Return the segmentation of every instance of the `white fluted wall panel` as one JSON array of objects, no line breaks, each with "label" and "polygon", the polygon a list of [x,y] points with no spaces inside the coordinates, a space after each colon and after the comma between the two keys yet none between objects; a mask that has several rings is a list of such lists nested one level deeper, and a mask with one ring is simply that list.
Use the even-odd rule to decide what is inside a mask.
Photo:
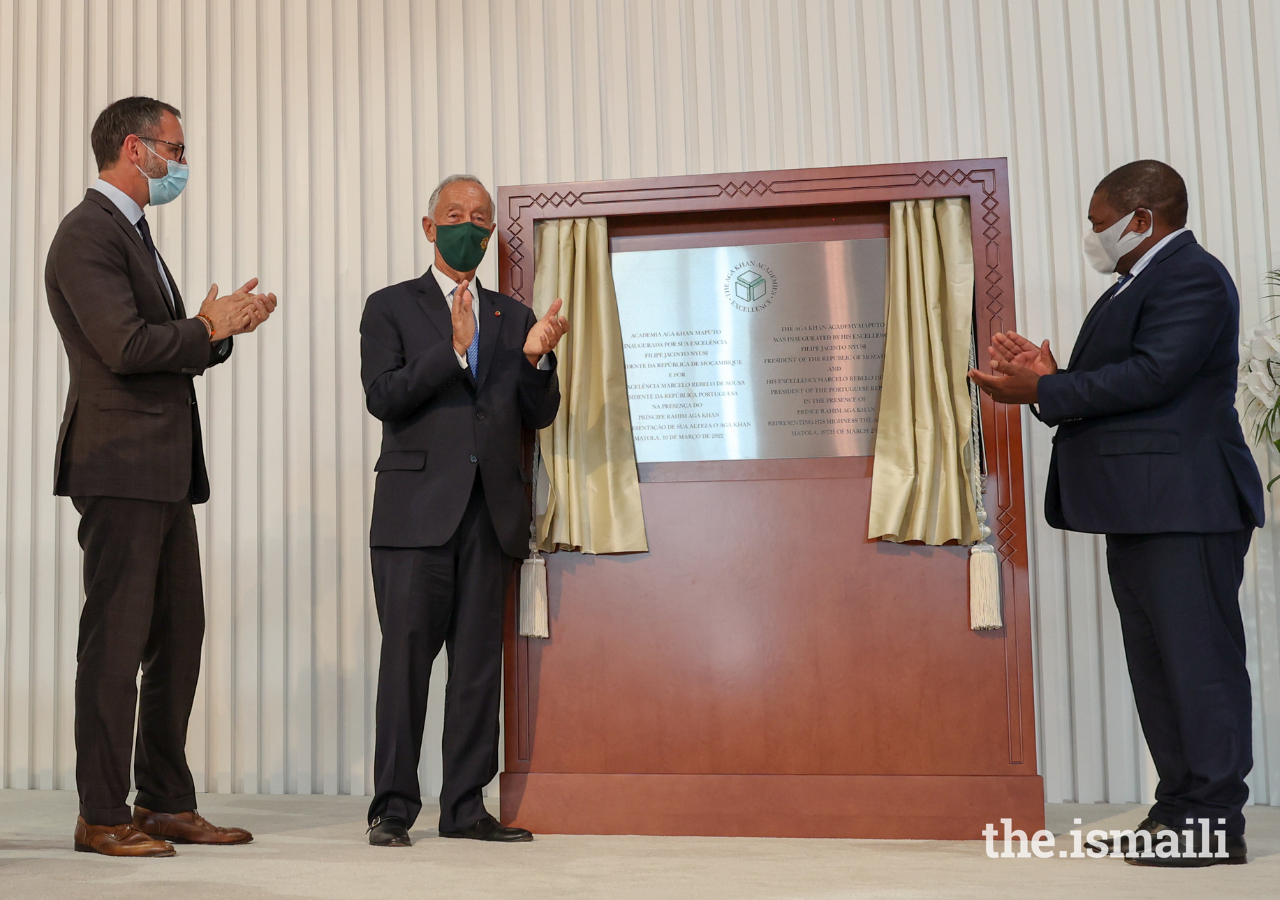
[{"label": "white fluted wall panel", "polygon": [[[1082,265],[1078,249],[1087,194],[1110,167],[1146,155],[1168,160],[1188,178],[1192,227],[1238,278],[1247,326],[1272,313],[1260,276],[1280,261],[1280,6],[1266,0],[398,0],[359,2],[281,0],[0,0],[0,483],[0,785],[30,789],[73,786],[72,690],[80,584],[75,510],[51,496],[53,444],[66,385],[65,361],[42,294],[43,255],[59,221],[93,177],[87,132],[109,100],[137,92],[161,97],[182,108],[194,175],[183,199],[153,213],[157,241],[193,305],[214,280],[225,288],[256,274],[282,297],[279,313],[258,333],[239,342],[232,364],[199,381],[215,497],[201,512],[209,629],[189,752],[203,790],[369,793],[378,635],[364,547],[379,427],[362,409],[356,325],[368,292],[422,272],[431,257],[417,222],[440,175],[471,170],[491,185],[966,157],[1009,156],[1014,204],[1018,318],[1023,330],[1068,348],[1103,280]],[[1050,799],[1138,801],[1152,789],[1098,540],[1045,528],[1041,507],[1050,433],[1029,423],[1027,435],[1041,769]],[[1254,799],[1280,803],[1280,615],[1276,602],[1277,531],[1258,534],[1242,594],[1256,694]],[[437,680],[423,775],[438,789],[441,684]],[[492,255],[480,276],[495,283]]]}]

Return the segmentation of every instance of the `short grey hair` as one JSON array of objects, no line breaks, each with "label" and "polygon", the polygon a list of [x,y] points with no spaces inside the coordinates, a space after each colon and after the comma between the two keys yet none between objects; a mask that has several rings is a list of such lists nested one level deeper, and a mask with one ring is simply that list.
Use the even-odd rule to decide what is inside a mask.
[{"label": "short grey hair", "polygon": [[490,196],[491,217],[496,219],[496,202],[487,188],[478,177],[468,174],[454,174],[446,177],[440,182],[430,195],[428,203],[428,216],[433,219],[438,204],[441,191],[449,185],[460,182],[469,182],[480,186]]}]

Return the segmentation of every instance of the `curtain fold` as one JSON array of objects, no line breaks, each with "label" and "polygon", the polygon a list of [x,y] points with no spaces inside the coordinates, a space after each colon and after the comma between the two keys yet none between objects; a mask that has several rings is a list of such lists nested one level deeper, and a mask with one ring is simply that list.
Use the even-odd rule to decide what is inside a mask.
[{"label": "curtain fold", "polygon": [[967,376],[972,333],[974,270],[968,199],[894,201],[891,205],[887,288],[885,356],[874,459],[868,538],[899,542],[918,541],[937,546],[952,540],[968,545],[980,539],[972,486],[971,407]]},{"label": "curtain fold", "polygon": [[548,220],[537,225],[535,240],[538,249],[532,300],[536,314],[541,318],[556,298],[562,299],[570,326],[557,351],[562,404],[554,424],[540,432],[541,463],[537,476],[537,543],[541,550],[577,550],[593,554],[648,551],[629,412],[622,339],[612,275],[606,218]]}]

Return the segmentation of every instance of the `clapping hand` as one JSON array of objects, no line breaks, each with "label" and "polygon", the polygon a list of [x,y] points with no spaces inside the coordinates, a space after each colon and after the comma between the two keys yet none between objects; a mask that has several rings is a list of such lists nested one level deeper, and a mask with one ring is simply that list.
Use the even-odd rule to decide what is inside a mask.
[{"label": "clapping hand", "polygon": [[554,350],[560,340],[569,330],[569,321],[559,314],[564,302],[557,298],[551,305],[546,315],[529,331],[522,351],[531,364],[536,366],[543,355]]},{"label": "clapping hand", "polygon": [[465,357],[475,335],[476,323],[473,311],[473,299],[469,287],[469,279],[460,282],[454,292],[454,300],[451,310],[452,331],[453,335],[452,340],[454,350],[457,355]]},{"label": "clapping hand", "polygon": [[277,305],[277,297],[273,294],[251,293],[258,283],[256,276],[248,281],[232,294],[219,297],[217,283],[213,284],[201,306],[199,313],[211,327],[210,341],[218,341],[237,334],[252,332],[271,315]]},{"label": "clapping hand", "polygon": [[1038,382],[1041,376],[1057,373],[1057,365],[1047,340],[1039,347],[1015,332],[994,334],[992,345],[987,349],[994,374],[988,375],[972,368],[968,374],[971,380],[996,401],[1008,404],[1035,403],[1038,396]]},{"label": "clapping hand", "polygon": [[1004,332],[993,335],[993,345],[987,349],[993,363],[998,359],[1034,369],[1040,375],[1056,374],[1058,368],[1050,348],[1050,343],[1047,339],[1038,347],[1024,337],[1014,332]]},{"label": "clapping hand", "polygon": [[233,333],[251,333],[260,325],[275,311],[278,302],[275,293],[255,294],[247,295],[247,301],[243,308],[243,314],[239,324],[241,329]]}]

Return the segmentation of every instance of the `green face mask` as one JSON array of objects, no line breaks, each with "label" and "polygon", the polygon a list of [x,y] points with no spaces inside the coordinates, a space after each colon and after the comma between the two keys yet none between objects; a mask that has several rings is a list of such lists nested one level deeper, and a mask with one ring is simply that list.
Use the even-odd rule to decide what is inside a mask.
[{"label": "green face mask", "polygon": [[445,225],[437,225],[435,244],[445,262],[458,272],[469,272],[477,268],[485,254],[491,235],[489,230],[469,222]]}]

